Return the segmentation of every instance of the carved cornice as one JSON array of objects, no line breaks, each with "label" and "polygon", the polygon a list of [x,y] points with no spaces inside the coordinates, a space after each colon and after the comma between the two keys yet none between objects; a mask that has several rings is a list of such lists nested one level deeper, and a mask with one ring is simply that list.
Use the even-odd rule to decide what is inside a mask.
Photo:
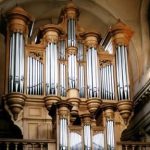
[{"label": "carved cornice", "polygon": [[48,24],[43,26],[39,29],[43,32],[42,33],[44,38],[47,43],[49,42],[52,43],[50,42],[57,43],[58,39],[59,39],[59,35],[62,34],[62,28],[58,25],[52,24]]},{"label": "carved cornice", "polygon": [[79,16],[79,10],[71,0],[67,5],[64,10],[66,13],[68,18],[78,18]]},{"label": "carved cornice", "polygon": [[128,45],[131,38],[133,34],[133,32],[131,28],[125,24],[119,19],[117,23],[111,27],[110,31],[110,35],[111,34],[113,38],[111,39],[115,42],[113,43],[117,45],[123,45],[121,44],[126,45]]},{"label": "carved cornice", "polygon": [[16,7],[15,7],[7,13],[7,14],[9,21],[9,30],[13,32],[18,32],[25,33],[27,30],[27,26],[33,19],[24,9],[18,6]]},{"label": "carved cornice", "polygon": [[99,33],[95,32],[87,32],[80,35],[85,39],[85,45],[90,48],[91,47],[97,48],[98,47],[98,43],[99,43],[101,39],[101,35]]}]

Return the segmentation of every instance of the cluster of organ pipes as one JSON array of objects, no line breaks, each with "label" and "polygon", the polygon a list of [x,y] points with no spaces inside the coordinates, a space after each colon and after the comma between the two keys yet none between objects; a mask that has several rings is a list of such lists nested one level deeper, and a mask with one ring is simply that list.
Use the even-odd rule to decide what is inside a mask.
[{"label": "cluster of organ pipes", "polygon": [[43,64],[41,60],[40,61],[40,57],[36,57],[35,55],[31,56],[28,56],[28,60],[27,64],[28,62],[27,71],[27,94],[32,95],[42,95],[43,93]]},{"label": "cluster of organ pipes", "polygon": [[78,65],[78,82],[79,94],[81,98],[84,97],[85,97],[85,66],[83,62],[84,62],[84,45],[80,42],[78,42],[78,51],[77,55]]},{"label": "cluster of organ pipes", "polygon": [[87,60],[87,79],[89,80],[87,80],[88,96],[89,98],[94,97],[98,97],[98,86],[99,88],[98,83],[98,61],[97,50],[93,47],[89,47],[91,48],[88,48],[87,54],[86,58],[87,56],[86,62]]},{"label": "cluster of organ pipes", "polygon": [[53,95],[57,95],[58,89],[58,60],[57,47],[56,43],[48,43],[46,49],[46,93],[47,95],[51,94]]},{"label": "cluster of organ pipes", "polygon": [[130,99],[130,93],[129,84],[130,86],[129,78],[128,67],[127,52],[127,47],[123,45],[118,45],[116,48],[116,62],[117,78],[117,84],[118,94],[118,98],[119,100],[126,99]]},{"label": "cluster of organ pipes", "polygon": [[58,47],[59,53],[58,51],[59,65],[59,75],[60,73],[59,80],[59,91],[61,96],[66,96],[66,62],[65,64],[66,58],[66,51],[65,53],[66,48],[65,44],[65,40],[60,40],[58,43]]},{"label": "cluster of organ pipes", "polygon": [[108,63],[105,64],[105,63],[101,65],[99,74],[101,78],[99,79],[100,81],[100,98],[103,99],[108,99],[113,100],[115,98],[114,85],[114,66],[110,63],[106,64]]},{"label": "cluster of organ pipes", "polygon": [[15,32],[11,34],[10,41],[10,57],[9,61],[10,59],[9,72],[9,92],[19,92],[23,93],[24,91],[24,39],[23,34],[18,32]]},{"label": "cluster of organ pipes", "polygon": [[[89,47],[84,55],[84,44],[81,42],[76,42],[76,23],[75,19],[69,19],[67,24],[68,28],[68,47],[77,47],[77,54],[68,54],[67,58],[66,46],[65,42],[66,43],[65,39],[58,41],[58,45],[55,43],[48,43],[46,49],[46,94],[66,96],[67,87],[70,88],[78,88],[80,97],[89,97],[87,98],[95,97],[99,97],[102,99],[108,99],[115,100],[115,92],[114,69],[114,65],[110,64],[101,66],[98,65],[98,60],[97,49],[93,47]],[[23,34],[18,32],[13,32],[10,38],[10,56],[9,79],[9,92],[19,92],[23,93],[24,89],[24,39]],[[116,48],[116,64],[117,84],[118,98],[119,100],[126,99],[130,99],[129,79],[128,70],[127,47],[123,45],[118,45]],[[43,95],[43,83],[44,75],[43,64],[38,60],[32,57],[28,57],[27,68],[27,94],[32,95]],[[65,61],[69,61],[66,65]],[[84,58],[86,55],[86,61]],[[66,80],[67,77],[68,83]]]},{"label": "cluster of organ pipes", "polygon": [[115,150],[115,144],[114,137],[115,139],[114,134],[114,121],[112,120],[107,120],[106,124],[106,128],[107,136],[106,134],[107,138],[107,149],[110,150]]},{"label": "cluster of organ pipes", "polygon": [[60,135],[59,139],[60,137],[59,141],[60,139],[59,144],[60,144],[59,149],[62,150],[67,150],[68,148],[68,122],[66,118],[61,118],[60,121],[60,129],[59,127],[60,131],[59,129],[60,133],[59,131]]}]

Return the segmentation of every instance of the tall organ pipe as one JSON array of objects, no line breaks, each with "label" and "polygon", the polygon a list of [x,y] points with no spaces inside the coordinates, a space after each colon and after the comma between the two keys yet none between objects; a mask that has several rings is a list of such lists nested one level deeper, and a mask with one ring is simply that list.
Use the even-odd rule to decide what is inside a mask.
[{"label": "tall organ pipe", "polygon": [[89,125],[84,125],[84,149],[87,150],[91,150],[91,126]]},{"label": "tall organ pipe", "polygon": [[79,91],[80,97],[85,97],[85,91],[84,86],[85,84],[84,81],[85,83],[84,78],[84,74],[85,76],[84,71],[84,66],[81,64],[79,64]]},{"label": "tall organ pipe", "polygon": [[77,86],[77,64],[76,55],[74,54],[70,54],[68,57],[68,65],[69,79],[69,88],[76,88]]},{"label": "tall organ pipe", "polygon": [[68,137],[68,123],[66,118],[61,118],[60,121],[60,125],[59,132],[60,130],[59,134],[60,133],[59,139],[60,143],[59,141],[60,145],[60,147],[59,145],[60,149],[61,150],[67,150],[68,148],[68,139],[67,141]]},{"label": "tall organ pipe", "polygon": [[64,63],[60,63],[59,67],[60,65],[60,95],[62,96],[66,96],[66,86],[65,82],[66,78],[65,73],[66,69],[66,65]]},{"label": "tall organ pipe", "polygon": [[24,41],[23,34],[18,32],[13,32],[10,38],[10,56],[9,73],[9,80],[10,78],[9,85],[9,92],[19,92],[23,93],[24,91],[24,61]]},{"label": "tall organ pipe", "polygon": [[127,91],[128,93],[127,98],[130,99],[130,83],[129,76],[128,65],[128,61],[127,57],[128,59],[127,54],[127,47],[125,45],[125,51],[124,49],[125,55],[125,66],[126,70],[127,82]]},{"label": "tall organ pipe", "polygon": [[115,150],[114,136],[114,124],[113,120],[107,120],[107,125],[106,129],[107,135],[107,146],[108,150]]}]

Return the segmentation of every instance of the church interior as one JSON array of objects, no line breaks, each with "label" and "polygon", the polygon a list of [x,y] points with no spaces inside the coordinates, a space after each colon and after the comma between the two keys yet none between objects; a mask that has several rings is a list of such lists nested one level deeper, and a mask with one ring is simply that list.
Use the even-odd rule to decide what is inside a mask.
[{"label": "church interior", "polygon": [[0,0],[0,104],[0,150],[150,150],[150,0],[126,0],[124,1],[118,0],[27,0]]}]

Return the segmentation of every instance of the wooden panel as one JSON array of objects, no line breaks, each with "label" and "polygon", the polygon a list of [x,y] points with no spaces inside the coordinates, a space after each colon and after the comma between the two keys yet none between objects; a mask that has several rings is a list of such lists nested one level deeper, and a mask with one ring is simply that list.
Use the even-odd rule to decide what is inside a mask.
[{"label": "wooden panel", "polygon": [[37,108],[35,107],[29,107],[28,110],[28,116],[31,117],[42,117],[42,108],[38,107]]},{"label": "wooden panel", "polygon": [[28,135],[29,139],[38,139],[38,123],[29,123],[28,126]]}]

